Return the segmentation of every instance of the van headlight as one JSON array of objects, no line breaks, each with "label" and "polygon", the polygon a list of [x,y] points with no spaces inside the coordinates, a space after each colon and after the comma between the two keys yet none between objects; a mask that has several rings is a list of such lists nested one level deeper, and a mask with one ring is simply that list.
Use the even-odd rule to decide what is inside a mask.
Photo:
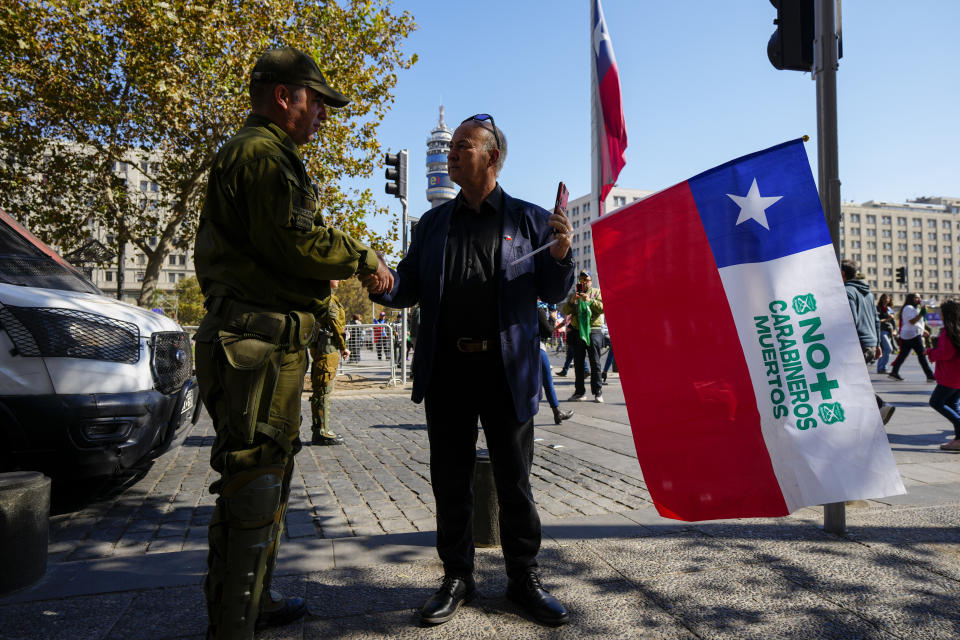
[{"label": "van headlight", "polygon": [[192,346],[188,335],[183,331],[155,332],[151,338],[151,366],[157,388],[163,393],[170,393],[179,389],[193,374],[193,361]]}]

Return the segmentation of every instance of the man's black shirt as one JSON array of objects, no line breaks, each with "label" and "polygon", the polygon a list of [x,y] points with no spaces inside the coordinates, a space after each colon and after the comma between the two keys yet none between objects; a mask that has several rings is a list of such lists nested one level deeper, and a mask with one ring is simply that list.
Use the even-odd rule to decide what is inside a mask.
[{"label": "man's black shirt", "polygon": [[458,194],[451,216],[444,258],[444,284],[439,319],[438,334],[450,347],[457,338],[496,339],[499,335],[498,273],[500,262],[504,198],[502,188],[498,184],[481,205],[479,212],[470,208],[461,194]]}]

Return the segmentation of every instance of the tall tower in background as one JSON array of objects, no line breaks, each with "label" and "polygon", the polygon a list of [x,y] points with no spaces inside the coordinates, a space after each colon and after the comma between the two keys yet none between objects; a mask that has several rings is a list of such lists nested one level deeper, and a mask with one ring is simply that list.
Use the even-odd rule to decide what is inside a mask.
[{"label": "tall tower in background", "polygon": [[432,130],[427,142],[426,166],[427,170],[427,183],[426,196],[432,208],[444,203],[454,198],[456,194],[455,188],[448,175],[447,166],[447,155],[450,149],[453,131],[444,124],[444,109],[442,104],[439,109],[439,119],[437,127]]}]

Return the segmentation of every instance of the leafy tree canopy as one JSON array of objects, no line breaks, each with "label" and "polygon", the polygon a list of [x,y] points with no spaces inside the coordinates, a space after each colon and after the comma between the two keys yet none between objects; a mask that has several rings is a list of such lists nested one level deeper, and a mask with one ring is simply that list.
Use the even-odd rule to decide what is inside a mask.
[{"label": "leafy tree canopy", "polygon": [[165,257],[173,250],[192,244],[209,166],[219,146],[240,127],[249,109],[248,80],[253,63],[267,49],[288,44],[314,55],[331,85],[353,99],[348,106],[332,111],[316,142],[301,148],[308,170],[319,184],[327,222],[349,232],[388,253],[397,237],[396,224],[382,235],[367,227],[368,218],[386,211],[376,206],[369,190],[345,190],[338,182],[340,177],[370,177],[380,153],[375,131],[392,103],[397,71],[411,67],[417,55],[404,56],[399,46],[415,25],[410,13],[394,14],[390,0],[207,0],[139,0],[135,3],[98,0],[6,0],[0,7],[0,206],[65,253],[86,241],[94,224],[137,246],[149,258],[139,302],[148,304]]}]

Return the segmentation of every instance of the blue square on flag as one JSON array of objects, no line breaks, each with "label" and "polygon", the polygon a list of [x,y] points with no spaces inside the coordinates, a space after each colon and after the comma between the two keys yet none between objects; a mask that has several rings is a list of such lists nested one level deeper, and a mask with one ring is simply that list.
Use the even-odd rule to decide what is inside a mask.
[{"label": "blue square on flag", "polygon": [[772,260],[832,243],[802,141],[796,140],[722,165],[687,180],[718,267]]}]

